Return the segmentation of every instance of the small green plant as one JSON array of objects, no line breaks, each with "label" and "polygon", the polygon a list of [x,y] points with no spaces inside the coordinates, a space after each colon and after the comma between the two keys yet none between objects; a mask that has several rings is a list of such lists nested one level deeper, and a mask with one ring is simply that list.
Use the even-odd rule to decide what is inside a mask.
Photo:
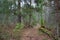
[{"label": "small green plant", "polygon": [[3,33],[0,33],[0,40],[9,40],[10,38],[10,37],[9,33],[5,32],[1,32]]},{"label": "small green plant", "polygon": [[15,29],[12,31],[19,31],[24,28],[24,24],[22,23],[17,23]]}]

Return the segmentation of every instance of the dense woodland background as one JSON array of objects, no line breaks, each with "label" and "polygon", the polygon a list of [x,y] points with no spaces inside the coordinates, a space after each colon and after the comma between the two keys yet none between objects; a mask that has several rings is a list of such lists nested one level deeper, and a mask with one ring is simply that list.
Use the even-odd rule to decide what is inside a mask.
[{"label": "dense woodland background", "polygon": [[[44,28],[44,29],[42,29],[45,32],[47,30],[47,32],[46,33],[48,34],[49,30],[52,32],[53,35],[55,40],[56,39],[56,40],[60,40],[59,38],[60,38],[60,1],[59,0],[0,0],[0,38],[1,40],[10,40],[10,39],[9,39],[10,37],[9,36],[10,35],[10,31],[12,33],[12,35],[15,34],[14,36],[16,36],[17,35],[18,36],[18,34],[15,34],[15,33],[18,33],[16,31],[20,30],[19,31],[25,28],[26,29],[26,28],[29,28],[30,29],[30,28],[34,28],[37,25],[39,24],[40,26],[39,26],[39,30],[40,28]],[[17,38],[17,39],[14,39],[14,40],[21,40]],[[12,33],[12,31],[15,31],[15,33]],[[7,30],[9,30],[9,32]],[[51,34],[49,34],[50,36]],[[13,40],[12,38],[11,40]],[[53,30],[51,31],[51,30]],[[6,36],[6,35],[8,35]],[[45,31],[44,30],[45,30]],[[53,32],[52,31],[53,31]],[[8,33],[7,33],[8,32]],[[20,33],[19,33],[20,34]],[[9,38],[8,38],[9,37]]]}]

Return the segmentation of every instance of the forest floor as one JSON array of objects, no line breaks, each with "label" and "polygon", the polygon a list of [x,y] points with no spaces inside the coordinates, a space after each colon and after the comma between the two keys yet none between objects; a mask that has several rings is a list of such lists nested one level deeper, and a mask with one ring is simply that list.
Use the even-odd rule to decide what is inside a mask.
[{"label": "forest floor", "polygon": [[51,38],[46,34],[38,31],[39,26],[39,25],[32,28],[23,29],[22,34],[21,40],[52,40],[52,38]]},{"label": "forest floor", "polygon": [[[39,26],[39,25],[32,28],[25,28],[20,31],[21,32],[14,33],[12,30],[14,29],[12,27],[8,28],[10,27],[6,28],[6,27],[2,29],[4,31],[2,31],[5,35],[5,31],[8,32],[9,36],[7,36],[11,39],[3,39],[6,40],[52,40],[52,38],[51,38],[46,34],[38,31]],[[2,40],[2,39],[1,38],[1,40]]]}]

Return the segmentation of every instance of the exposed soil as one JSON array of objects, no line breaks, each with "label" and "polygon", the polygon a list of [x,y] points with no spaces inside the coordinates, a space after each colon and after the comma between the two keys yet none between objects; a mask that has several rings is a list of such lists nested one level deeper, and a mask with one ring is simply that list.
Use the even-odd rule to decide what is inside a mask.
[{"label": "exposed soil", "polygon": [[[38,25],[33,28],[24,28],[22,31],[15,34],[13,31],[14,28],[12,27],[4,28],[3,30],[7,31],[9,33],[10,39],[8,40],[52,40],[52,38],[51,38],[47,35],[45,33],[41,34],[38,33],[38,28],[41,26],[39,25]],[[4,38],[4,40],[5,40],[5,39]]]},{"label": "exposed soil", "polygon": [[38,27],[30,28],[25,29],[22,31],[22,35],[21,40],[52,40],[52,38],[49,38],[49,36],[43,33],[44,34],[38,34],[38,32],[39,24]]}]

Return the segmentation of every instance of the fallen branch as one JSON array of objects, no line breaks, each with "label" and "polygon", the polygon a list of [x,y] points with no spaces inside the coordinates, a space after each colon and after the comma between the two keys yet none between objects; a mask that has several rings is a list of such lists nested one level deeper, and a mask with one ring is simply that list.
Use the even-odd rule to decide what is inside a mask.
[{"label": "fallen branch", "polygon": [[55,40],[59,40],[56,38],[54,37],[56,36],[53,36],[52,32],[45,28],[41,27],[40,29],[39,27],[39,31],[41,31],[46,34],[50,37],[51,37]]}]

